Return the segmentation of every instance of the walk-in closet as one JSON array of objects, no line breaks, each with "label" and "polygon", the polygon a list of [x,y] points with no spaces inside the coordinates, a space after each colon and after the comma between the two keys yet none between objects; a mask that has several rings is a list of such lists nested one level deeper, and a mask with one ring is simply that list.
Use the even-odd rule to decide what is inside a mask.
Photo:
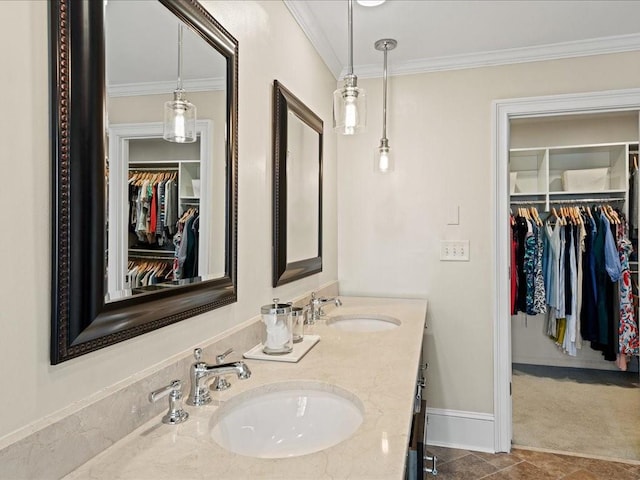
[{"label": "walk-in closet", "polygon": [[513,445],[531,448],[614,458],[640,460],[640,393],[638,327],[638,206],[640,202],[638,165],[639,111],[515,119],[511,121],[509,166],[511,247],[509,254],[511,290],[512,413]]}]

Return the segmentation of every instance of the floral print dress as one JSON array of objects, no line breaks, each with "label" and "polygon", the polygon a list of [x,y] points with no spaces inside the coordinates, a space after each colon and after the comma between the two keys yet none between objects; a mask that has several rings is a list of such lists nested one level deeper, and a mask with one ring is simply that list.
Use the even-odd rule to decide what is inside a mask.
[{"label": "floral print dress", "polygon": [[620,317],[618,333],[619,337],[619,351],[620,355],[639,355],[640,343],[638,332],[638,326],[634,319],[633,297],[631,281],[631,275],[629,267],[629,256],[633,249],[632,244],[628,238],[626,230],[626,224],[623,223],[617,226],[618,230],[618,243],[617,245],[622,268],[622,276],[619,282],[620,304]]}]

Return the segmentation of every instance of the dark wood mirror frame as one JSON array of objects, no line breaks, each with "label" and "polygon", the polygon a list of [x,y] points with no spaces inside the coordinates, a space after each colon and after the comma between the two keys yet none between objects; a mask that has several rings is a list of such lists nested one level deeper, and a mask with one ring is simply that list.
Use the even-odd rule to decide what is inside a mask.
[{"label": "dark wood mirror frame", "polygon": [[[276,287],[311,275],[322,271],[322,182],[323,134],[323,121],[302,102],[278,81],[274,79],[273,100],[273,210],[273,267],[272,286]],[[313,130],[318,133],[319,188],[317,256],[293,262],[288,262],[287,256],[287,142],[288,112],[291,111]]]},{"label": "dark wood mirror frame", "polygon": [[50,67],[52,178],[52,258],[51,363],[56,364],[237,301],[237,169],[238,42],[195,0],[159,0],[180,20],[190,27],[225,58],[227,63],[226,192],[225,273],[223,277],[105,303],[106,204],[105,165],[107,146],[105,135],[105,50],[103,2],[84,0],[50,0]]}]

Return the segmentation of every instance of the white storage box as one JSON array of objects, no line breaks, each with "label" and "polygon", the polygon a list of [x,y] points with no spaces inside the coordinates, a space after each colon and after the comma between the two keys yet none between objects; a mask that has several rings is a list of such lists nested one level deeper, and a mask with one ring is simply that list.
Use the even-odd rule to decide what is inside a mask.
[{"label": "white storage box", "polygon": [[603,191],[609,189],[609,168],[596,168],[592,169],[570,170],[562,172],[562,183],[564,191],[579,192],[590,192]]}]

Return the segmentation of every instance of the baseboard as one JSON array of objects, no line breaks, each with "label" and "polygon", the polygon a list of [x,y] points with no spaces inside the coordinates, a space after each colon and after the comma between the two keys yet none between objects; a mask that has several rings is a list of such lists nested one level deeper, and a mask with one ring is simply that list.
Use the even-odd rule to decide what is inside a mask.
[{"label": "baseboard", "polygon": [[601,357],[594,359],[579,358],[567,356],[564,358],[549,358],[545,356],[528,356],[516,355],[514,351],[512,362],[516,364],[540,365],[549,366],[592,369],[608,371],[618,371],[619,369],[614,362],[607,362]]},{"label": "baseboard", "polygon": [[494,434],[494,415],[492,414],[433,408],[427,408],[427,444],[437,446],[484,452],[495,453]]}]

